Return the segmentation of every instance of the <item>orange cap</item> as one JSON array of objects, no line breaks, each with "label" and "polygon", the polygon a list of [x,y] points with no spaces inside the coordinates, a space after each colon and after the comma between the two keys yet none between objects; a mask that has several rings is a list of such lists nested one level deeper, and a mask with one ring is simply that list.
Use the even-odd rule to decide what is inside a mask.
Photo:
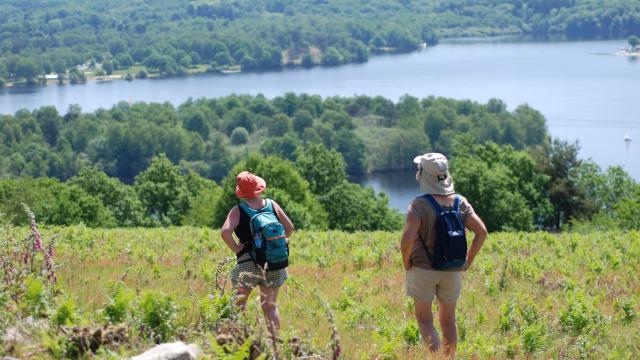
[{"label": "orange cap", "polygon": [[236,187],[235,191],[238,198],[254,198],[264,191],[266,187],[266,183],[264,179],[247,171],[243,171],[237,175],[236,180]]}]

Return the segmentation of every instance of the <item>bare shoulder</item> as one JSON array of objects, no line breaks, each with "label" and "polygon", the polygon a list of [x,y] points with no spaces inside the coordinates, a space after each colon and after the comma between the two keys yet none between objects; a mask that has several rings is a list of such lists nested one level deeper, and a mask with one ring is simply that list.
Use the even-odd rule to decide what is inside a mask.
[{"label": "bare shoulder", "polygon": [[239,205],[234,205],[230,210],[228,214],[228,217],[237,216],[241,215],[240,214]]},{"label": "bare shoulder", "polygon": [[282,209],[280,205],[274,200],[273,199],[269,199],[271,202],[274,208],[278,209]]},{"label": "bare shoulder", "polygon": [[285,213],[281,206],[274,200],[272,199],[270,199],[271,202],[274,210],[277,212]]}]

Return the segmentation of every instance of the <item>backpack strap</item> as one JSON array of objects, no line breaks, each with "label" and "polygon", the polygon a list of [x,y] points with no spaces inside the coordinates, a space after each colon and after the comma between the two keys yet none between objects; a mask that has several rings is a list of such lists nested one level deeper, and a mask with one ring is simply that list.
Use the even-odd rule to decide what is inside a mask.
[{"label": "backpack strap", "polygon": [[444,211],[432,195],[428,194],[425,194],[421,196],[428,201],[434,209],[436,213],[437,216],[441,215]]},{"label": "backpack strap", "polygon": [[265,199],[266,205],[262,208],[257,210],[252,208],[245,202],[240,202],[238,206],[245,211],[246,214],[251,218],[252,218],[259,213],[264,212],[268,212],[275,213],[273,208],[272,201],[269,199]]},{"label": "backpack strap", "polygon": [[[432,195],[428,194],[425,194],[420,197],[422,197],[428,201],[432,206],[438,215],[443,214],[444,210],[435,199]],[[455,199],[454,197],[454,202],[451,209],[457,212],[460,212],[461,196],[456,194]]]},{"label": "backpack strap", "polygon": [[244,202],[240,202],[237,206],[241,209],[248,215],[250,219],[256,214],[256,210],[255,210],[250,207]]},{"label": "backpack strap", "polygon": [[461,197],[460,195],[456,195],[454,201],[452,208],[454,211],[459,212],[460,212]]},{"label": "backpack strap", "polygon": [[275,213],[272,201],[271,199],[265,199],[266,204],[265,207],[259,212],[270,212],[275,214]]}]

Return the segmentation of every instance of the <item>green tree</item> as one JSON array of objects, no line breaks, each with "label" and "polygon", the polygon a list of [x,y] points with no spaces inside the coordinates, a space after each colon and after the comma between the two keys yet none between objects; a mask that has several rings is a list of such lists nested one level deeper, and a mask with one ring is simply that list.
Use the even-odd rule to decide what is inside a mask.
[{"label": "green tree", "polygon": [[132,187],[125,185],[116,179],[108,177],[104,172],[92,167],[85,167],[78,175],[70,179],[69,183],[78,186],[88,194],[99,199],[104,205],[113,215],[118,226],[126,227],[133,226],[139,226],[144,224],[144,209],[135,191]]},{"label": "green tree", "polygon": [[477,145],[471,148],[471,152],[457,154],[451,161],[455,186],[457,191],[466,197],[479,215],[485,222],[489,231],[504,230],[522,230],[527,231],[544,226],[552,216],[553,209],[552,205],[548,199],[547,186],[549,178],[545,175],[539,173],[534,160],[527,152],[515,150],[509,145],[502,147],[492,143],[484,145]]},{"label": "green tree", "polygon": [[273,137],[282,136],[288,132],[292,130],[292,120],[286,114],[279,113],[272,117],[270,121],[267,124],[268,134]]},{"label": "green tree", "polygon": [[246,128],[242,127],[236,127],[232,132],[230,137],[232,145],[237,145],[246,144],[249,140],[249,133]]},{"label": "green tree", "polygon": [[48,144],[52,146],[56,144],[58,140],[63,123],[62,119],[59,115],[57,109],[53,106],[47,106],[39,109],[34,113],[41,129],[43,135]]},{"label": "green tree", "polygon": [[26,58],[21,58],[18,62],[15,71],[15,76],[18,78],[23,78],[29,83],[34,83],[37,76],[41,73],[41,69],[39,64],[35,60]]},{"label": "green tree", "polygon": [[114,65],[112,61],[106,61],[102,64],[102,68],[106,73],[108,75],[112,75],[112,74],[114,70]]},{"label": "green tree", "polygon": [[273,137],[268,139],[261,145],[260,150],[263,154],[270,155],[274,155],[290,160],[295,160],[295,151],[301,143],[300,139],[293,133],[290,132],[280,137]]},{"label": "green tree", "polygon": [[296,158],[295,165],[299,172],[309,183],[312,192],[319,195],[328,193],[333,187],[347,180],[346,173],[346,165],[341,155],[336,150],[328,150],[321,144],[311,143],[297,149],[295,154]]},{"label": "green tree", "polygon": [[597,210],[597,207],[586,197],[586,189],[581,187],[576,183],[574,178],[575,172],[580,166],[582,161],[578,159],[579,144],[575,143],[573,144],[553,138],[551,142],[545,144],[537,149],[534,153],[538,167],[538,171],[549,177],[549,199],[553,205],[554,209],[553,219],[549,225],[553,229],[560,229],[565,225],[573,218],[589,219]]},{"label": "green tree", "polygon": [[374,231],[378,230],[391,231],[396,231],[400,229],[402,225],[402,219],[399,214],[389,209],[388,204],[388,199],[384,193],[377,194],[370,188],[364,188],[359,185],[344,181],[335,185],[326,193],[319,196],[319,200],[323,205],[329,215],[329,228],[339,230],[352,232],[357,231]]},{"label": "green tree", "polygon": [[322,64],[325,65],[330,66],[334,66],[339,65],[345,62],[345,58],[344,57],[340,52],[339,50],[334,47],[328,47],[324,52],[322,58]]},{"label": "green tree", "polygon": [[295,112],[293,119],[293,128],[298,134],[302,134],[306,128],[313,126],[313,116],[308,110],[300,109]]},{"label": "green tree", "polygon": [[188,188],[187,177],[182,174],[178,166],[173,165],[169,159],[163,154],[153,159],[149,167],[135,177],[135,189],[144,208],[145,208],[147,216],[161,224],[170,225],[180,225],[183,217],[190,208],[191,202],[191,194]]},{"label": "green tree", "polygon": [[630,36],[628,39],[628,43],[631,49],[634,50],[640,43],[640,39],[639,37],[634,35],[635,36]]}]

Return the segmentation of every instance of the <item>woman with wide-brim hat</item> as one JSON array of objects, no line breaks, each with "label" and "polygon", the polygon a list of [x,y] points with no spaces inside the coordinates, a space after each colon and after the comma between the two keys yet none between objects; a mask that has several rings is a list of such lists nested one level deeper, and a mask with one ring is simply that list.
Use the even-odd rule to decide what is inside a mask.
[{"label": "woman with wide-brim hat", "polygon": [[[441,347],[439,335],[433,324],[432,302],[434,297],[438,299],[439,320],[443,334],[442,348],[448,356],[454,356],[457,342],[457,329],[455,315],[456,304],[460,296],[462,285],[462,272],[467,270],[471,266],[487,235],[486,227],[465,198],[455,193],[453,180],[449,171],[447,157],[438,153],[428,153],[416,157],[414,161],[418,166],[416,178],[424,195],[415,198],[409,207],[401,242],[401,250],[406,276],[406,294],[414,299],[415,307],[415,314],[423,340],[431,351],[438,351]],[[458,267],[436,270],[432,255],[437,240],[436,209],[450,209],[455,206],[464,227],[474,232],[473,242],[466,255],[466,262],[463,255]]]},{"label": "woman with wide-brim hat", "polygon": [[[230,210],[221,230],[221,236],[227,245],[237,255],[237,264],[231,272],[231,279],[237,293],[237,304],[243,311],[251,291],[258,285],[260,289],[261,305],[271,334],[275,337],[280,327],[280,317],[277,305],[277,296],[280,288],[288,277],[286,268],[274,270],[265,269],[259,266],[251,256],[252,245],[251,216],[248,212],[262,212],[266,211],[274,213],[279,221],[284,227],[287,239],[289,239],[294,230],[293,223],[279,205],[271,199],[263,199],[261,196],[266,187],[266,183],[264,179],[247,171],[243,171],[236,176],[236,196],[246,204],[236,205]],[[237,236],[238,241],[234,240],[233,233]]]}]

